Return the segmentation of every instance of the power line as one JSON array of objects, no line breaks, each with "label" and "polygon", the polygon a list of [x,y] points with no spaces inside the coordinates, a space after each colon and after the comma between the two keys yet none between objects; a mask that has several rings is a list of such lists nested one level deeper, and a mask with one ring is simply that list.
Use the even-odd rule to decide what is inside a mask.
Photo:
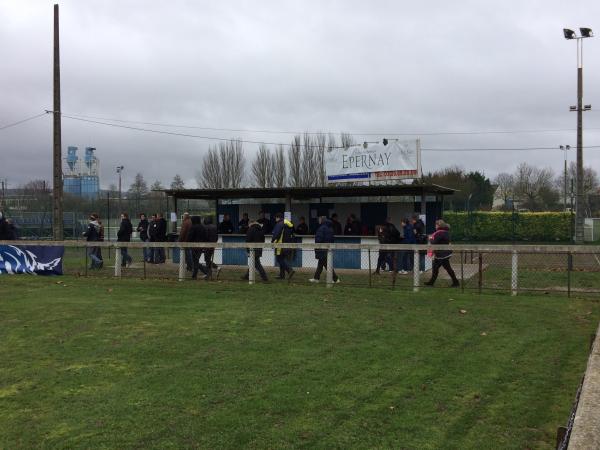
[{"label": "power line", "polygon": [[[286,143],[248,140],[227,138],[197,135],[145,128],[129,126],[93,120],[62,114],[63,117],[73,120],[89,123],[138,131],[182,137],[186,137],[209,140],[214,140],[223,142],[234,141],[251,144],[280,145],[290,147],[296,144]],[[527,151],[550,150],[555,150],[559,147],[543,147],[538,147],[495,148],[422,148],[421,151],[441,152],[486,151]],[[587,146],[583,148],[600,148],[600,146]],[[328,148],[344,148],[343,146],[327,147]],[[299,147],[305,147],[305,144],[300,144]],[[363,145],[359,143],[353,146]],[[310,147],[318,148],[314,145]],[[48,114],[53,111],[47,111]]]},{"label": "power line", "polygon": [[[126,123],[174,128],[193,129],[212,131],[245,132],[250,133],[283,134],[307,134],[314,135],[323,133],[328,135],[330,132],[291,131],[279,130],[257,129],[229,128],[208,127],[154,122],[139,121],[83,115],[74,113],[69,115],[71,118],[75,117],[85,119],[89,119],[113,122]],[[492,134],[513,134],[536,133],[561,132],[573,131],[572,127],[562,129],[548,129],[526,130],[497,130],[467,131],[403,132],[363,132],[345,133],[352,136],[427,136],[450,135],[469,135]],[[585,131],[600,130],[600,128],[592,128],[588,127]],[[338,134],[342,132],[332,132]]]},{"label": "power line", "polygon": [[20,120],[16,122],[5,125],[0,127],[0,130],[2,130],[18,125],[37,118],[44,116],[48,113],[46,112],[39,114]]},{"label": "power line", "polygon": [[[425,151],[440,152],[452,152],[475,151],[527,151],[550,150],[558,150],[558,147],[522,147],[520,148],[422,148],[421,150]],[[600,146],[585,146],[582,148],[600,148]]]},{"label": "power line", "polygon": [[[69,115],[61,114],[61,117],[84,122],[132,130],[160,134],[175,136],[186,137],[208,140],[212,140],[224,142],[232,141],[253,144],[276,145],[288,146],[289,147],[293,146],[296,144],[287,143],[246,140],[240,139],[205,136],[183,133],[172,132],[163,130],[157,130],[146,128],[136,127],[105,122],[81,118]],[[326,146],[326,148],[344,148],[340,146],[332,147]],[[303,144],[299,144],[298,147],[308,147]],[[318,148],[318,145],[311,145],[312,148]],[[52,111],[47,111],[47,113],[52,113]]]}]

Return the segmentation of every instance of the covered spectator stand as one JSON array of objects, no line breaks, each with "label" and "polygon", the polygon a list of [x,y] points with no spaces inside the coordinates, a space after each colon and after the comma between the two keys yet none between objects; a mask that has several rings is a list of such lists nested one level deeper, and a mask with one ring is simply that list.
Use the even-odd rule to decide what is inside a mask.
[{"label": "covered spectator stand", "polygon": [[[220,235],[219,242],[240,242],[244,240],[244,236],[238,234],[238,223],[244,213],[248,213],[250,220],[257,220],[260,211],[265,212],[265,216],[273,225],[275,213],[290,212],[292,221],[296,226],[300,217],[304,217],[309,227],[309,235],[297,236],[297,242],[313,242],[319,216],[331,217],[335,212],[343,228],[349,215],[354,214],[361,223],[361,233],[357,235],[336,235],[336,243],[372,243],[375,238],[375,227],[384,223],[389,216],[398,228],[402,218],[409,217],[414,213],[424,214],[428,233],[433,232],[435,221],[443,215],[443,196],[453,194],[454,190],[437,185],[411,184],[391,185],[303,187],[165,190],[166,195],[172,199],[169,203],[173,205],[178,216],[184,211],[178,210],[179,200],[195,199],[208,201],[212,209],[212,214],[219,222],[224,214],[229,214],[234,226],[234,235]],[[336,256],[334,266],[344,268],[361,268],[360,250],[348,251]],[[223,254],[221,264],[246,264],[246,252],[228,248]],[[299,252],[294,262],[295,266],[306,266],[301,259],[309,257]],[[263,263],[269,264],[268,258]]]}]

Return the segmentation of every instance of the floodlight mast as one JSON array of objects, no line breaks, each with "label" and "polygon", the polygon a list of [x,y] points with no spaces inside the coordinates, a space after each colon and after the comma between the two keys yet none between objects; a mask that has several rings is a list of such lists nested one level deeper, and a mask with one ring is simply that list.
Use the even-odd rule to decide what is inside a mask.
[{"label": "floodlight mast", "polygon": [[582,43],[583,39],[593,37],[593,31],[589,28],[581,27],[579,36],[571,29],[563,29],[564,39],[577,41],[577,106],[570,106],[570,111],[577,111],[577,154],[576,159],[577,163],[576,170],[576,209],[575,232],[575,243],[584,243],[584,219],[583,164],[582,119],[582,112],[591,110],[591,105],[587,105],[583,106],[583,50]]}]

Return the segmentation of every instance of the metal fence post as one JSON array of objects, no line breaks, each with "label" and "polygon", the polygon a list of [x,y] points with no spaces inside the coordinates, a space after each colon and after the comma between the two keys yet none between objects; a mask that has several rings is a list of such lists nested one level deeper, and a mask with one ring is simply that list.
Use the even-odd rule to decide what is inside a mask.
[{"label": "metal fence post", "polygon": [[567,260],[567,288],[568,298],[572,297],[571,296],[571,274],[573,266],[573,262],[572,253],[568,251]]},{"label": "metal fence post", "polygon": [[251,285],[255,283],[255,255],[256,249],[254,248],[250,248],[249,251],[248,262],[249,278],[248,276],[249,284]]},{"label": "metal fence post", "polygon": [[330,246],[327,250],[327,270],[326,283],[327,287],[332,287],[333,285],[333,251],[331,247]]},{"label": "metal fence post", "polygon": [[480,295],[482,291],[483,277],[483,273],[482,254],[480,251],[478,254],[478,290]]},{"label": "metal fence post", "polygon": [[419,254],[418,250],[414,250],[413,257],[413,292],[417,292],[419,291],[420,279],[420,265]]},{"label": "metal fence post", "polygon": [[185,279],[186,272],[185,261],[186,260],[185,256],[186,249],[182,247],[179,247],[179,266],[178,281],[184,281]]},{"label": "metal fence post", "polygon": [[369,247],[368,252],[368,264],[369,282],[369,287],[372,287],[372,276],[371,257],[371,250]]},{"label": "metal fence post", "polygon": [[115,252],[115,259],[114,276],[119,278],[121,277],[121,273],[122,255],[120,249],[120,247],[116,247]]},{"label": "metal fence post", "polygon": [[464,266],[466,255],[463,250],[462,252],[461,250],[461,290],[463,293],[465,288],[464,277]]},{"label": "metal fence post", "polygon": [[517,250],[513,250],[512,255],[512,262],[511,267],[512,265],[511,282],[511,294],[512,296],[516,296],[518,292],[518,255]]}]

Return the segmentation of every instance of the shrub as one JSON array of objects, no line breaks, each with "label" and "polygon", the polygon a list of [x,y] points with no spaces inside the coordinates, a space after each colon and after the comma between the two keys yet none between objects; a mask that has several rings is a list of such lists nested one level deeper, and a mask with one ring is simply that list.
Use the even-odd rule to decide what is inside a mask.
[{"label": "shrub", "polygon": [[487,241],[509,241],[513,239],[520,241],[530,241],[545,242],[570,241],[571,214],[559,212],[530,212],[522,213],[502,212],[464,212],[444,212],[444,219],[451,225],[452,240]]}]

